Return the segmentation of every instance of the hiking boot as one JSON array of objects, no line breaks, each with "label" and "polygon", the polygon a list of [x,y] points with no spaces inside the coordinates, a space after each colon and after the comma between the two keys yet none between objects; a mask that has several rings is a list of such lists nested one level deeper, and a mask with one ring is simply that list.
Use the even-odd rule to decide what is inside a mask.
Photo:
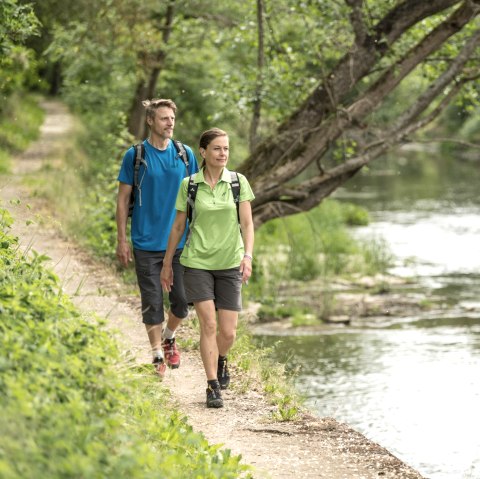
[{"label": "hiking boot", "polygon": [[153,363],[156,372],[162,379],[165,375],[166,370],[166,366],[165,362],[162,357],[156,357],[154,358]]},{"label": "hiking boot", "polygon": [[165,339],[162,343],[164,353],[165,361],[170,368],[175,369],[180,366],[180,354],[176,345],[175,338],[170,339]]},{"label": "hiking boot", "polygon": [[228,369],[227,360],[226,356],[223,358],[219,358],[218,362],[217,375],[218,380],[220,384],[220,388],[223,389],[227,389],[230,383],[230,377]]},{"label": "hiking boot", "polygon": [[217,388],[213,387],[209,384],[206,390],[206,402],[207,408],[219,408],[223,407],[223,400],[221,396],[220,388]]}]

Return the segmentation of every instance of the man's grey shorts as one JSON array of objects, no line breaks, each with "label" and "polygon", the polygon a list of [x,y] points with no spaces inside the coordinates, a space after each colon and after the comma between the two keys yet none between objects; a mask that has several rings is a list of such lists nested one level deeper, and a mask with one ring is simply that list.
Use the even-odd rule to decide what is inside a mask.
[{"label": "man's grey shorts", "polygon": [[[143,322],[150,325],[159,324],[164,321],[164,310],[163,293],[160,280],[160,274],[163,264],[165,252],[155,252],[145,251],[134,249],[136,275],[141,294],[142,312]],[[174,283],[169,294],[170,310],[177,317],[183,319],[188,315],[188,305],[186,300],[183,282],[183,276],[184,268],[179,261],[181,250],[177,250],[174,256],[172,265],[174,274]]]},{"label": "man's grey shorts", "polygon": [[188,303],[194,303],[209,300],[213,300],[217,309],[222,309],[234,311],[241,311],[242,307],[241,289],[242,287],[242,273],[236,268],[221,270],[204,270],[185,267],[184,280],[185,291]]}]

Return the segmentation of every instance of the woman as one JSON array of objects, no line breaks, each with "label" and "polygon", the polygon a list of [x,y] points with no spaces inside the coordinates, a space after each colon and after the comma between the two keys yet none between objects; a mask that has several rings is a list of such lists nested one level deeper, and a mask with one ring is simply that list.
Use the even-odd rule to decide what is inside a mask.
[{"label": "woman", "polygon": [[[204,132],[200,138],[199,150],[203,160],[202,168],[193,178],[198,187],[195,200],[194,215],[188,238],[180,259],[181,264],[185,267],[184,286],[188,302],[193,303],[200,323],[200,350],[207,378],[207,407],[224,407],[220,390],[229,387],[230,379],[227,364],[227,354],[235,340],[238,314],[242,307],[241,298],[241,286],[250,278],[252,271],[254,232],[250,201],[255,197],[246,178],[239,173],[240,192],[238,217],[231,186],[232,176],[226,168],[229,156],[229,139],[227,133],[217,127]],[[172,259],[186,226],[189,177],[182,182],[176,201],[176,216],[170,235],[161,273],[162,288],[169,292],[173,284]],[[218,335],[217,330],[217,311],[218,315]]]}]

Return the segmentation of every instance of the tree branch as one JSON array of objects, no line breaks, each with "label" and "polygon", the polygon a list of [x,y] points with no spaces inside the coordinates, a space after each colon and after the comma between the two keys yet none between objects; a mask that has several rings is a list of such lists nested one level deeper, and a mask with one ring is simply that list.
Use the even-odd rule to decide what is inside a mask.
[{"label": "tree branch", "polygon": [[[372,112],[373,112],[389,93],[394,90],[405,77],[419,64],[433,52],[439,48],[445,41],[465,26],[472,17],[480,12],[480,6],[474,7],[469,0],[424,38],[401,59],[387,70],[368,90],[340,115],[324,123],[323,127],[316,134],[316,138],[308,139],[311,135],[305,135],[299,140],[297,130],[297,140],[291,144],[291,148],[295,145],[297,149],[295,158],[288,154],[290,161],[277,167],[267,180],[271,182],[272,175],[276,182],[281,183],[288,180],[294,171],[298,174],[304,170],[316,157],[325,153],[329,145],[333,142],[348,128],[359,123]],[[466,61],[465,55],[473,48],[477,40],[473,39],[464,56],[453,62],[458,68],[452,68],[452,76],[461,69],[461,65]],[[451,78],[445,73],[441,78],[447,85]],[[428,95],[424,100],[428,102]]]},{"label": "tree branch", "polygon": [[[347,97],[362,78],[369,74],[374,66],[383,56],[394,42],[412,26],[430,16],[462,2],[458,0],[431,0],[427,2],[418,2],[418,0],[407,0],[391,10],[373,29],[371,35],[366,38],[363,44],[356,44],[342,58],[328,76],[326,80],[321,82],[304,103],[278,130],[278,134],[261,143],[239,169],[247,175],[254,172],[256,176],[264,177],[264,183],[267,188],[271,171],[279,165],[287,163],[305,150],[304,145],[298,144],[298,130],[306,127],[319,126],[326,117],[337,111],[337,105]],[[290,149],[291,154],[285,154],[285,149]],[[282,141],[277,141],[280,134]],[[314,154],[318,159],[318,151]],[[283,158],[281,162],[277,160]]]},{"label": "tree branch", "polygon": [[352,25],[355,36],[355,43],[360,45],[364,43],[366,39],[368,34],[368,30],[366,26],[363,18],[362,9],[363,0],[345,0],[347,5],[352,9],[350,16],[350,21]]},{"label": "tree branch", "polygon": [[[323,172],[321,176],[316,176],[294,186],[279,186],[272,192],[278,200],[270,202],[263,206],[253,206],[257,225],[277,215],[283,216],[301,211],[309,210],[330,194],[340,185],[356,174],[361,168],[383,154],[394,146],[399,144],[409,136],[430,123],[441,114],[466,83],[476,80],[480,75],[470,75],[456,82],[455,79],[469,61],[472,52],[480,42],[480,30],[476,30],[469,38],[462,49],[443,74],[439,76],[419,98],[412,107],[407,110],[392,127],[384,131],[380,139],[367,145],[361,154]],[[441,95],[443,96],[438,104],[428,115],[424,115],[425,110]],[[447,95],[443,95],[444,90],[454,81]],[[274,210],[267,206],[275,203]],[[480,145],[471,144],[471,146],[480,148]],[[466,147],[468,142],[462,142]]]},{"label": "tree branch", "polygon": [[[480,5],[476,7],[472,7],[468,1],[465,4],[439,25],[418,44],[412,49],[401,59],[389,68],[374,84],[366,93],[348,108],[348,116],[351,118],[363,118],[373,110],[409,73],[432,53],[438,49],[445,41],[465,26],[472,17],[480,12]],[[445,85],[450,82],[452,78],[444,77]],[[470,47],[470,54],[473,50],[477,40],[473,39],[473,49]]]},{"label": "tree branch", "polygon": [[[399,126],[406,125],[421,114],[430,105],[434,98],[438,96],[455,78],[459,74],[470,59],[472,54],[480,43],[480,28],[473,33],[455,59],[451,63],[447,69],[429,87],[412,105],[407,111],[398,118],[397,123]],[[470,80],[464,80],[462,84],[466,82]]]}]

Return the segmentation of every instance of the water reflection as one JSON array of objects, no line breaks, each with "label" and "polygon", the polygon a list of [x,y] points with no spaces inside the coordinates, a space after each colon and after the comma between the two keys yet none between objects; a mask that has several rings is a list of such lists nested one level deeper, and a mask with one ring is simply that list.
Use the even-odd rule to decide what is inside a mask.
[{"label": "water reflection", "polygon": [[427,329],[420,322],[409,328],[394,330],[384,329],[364,330],[305,336],[262,336],[263,343],[274,347],[276,359],[282,361],[289,357],[288,370],[297,371],[294,377],[299,391],[306,397],[308,406],[320,416],[332,416],[351,425],[371,439],[381,444],[427,477],[444,478],[459,478],[474,465],[478,474],[464,477],[480,477],[480,414],[477,406],[480,396],[480,382],[477,378],[480,367],[480,320],[468,319],[458,321],[452,328],[452,320],[444,321],[438,320]]},{"label": "water reflection", "polygon": [[478,254],[480,242],[480,212],[478,208],[474,211],[459,211],[448,213],[431,213],[427,215],[424,211],[406,212],[379,212],[375,215],[375,222],[367,227],[358,228],[354,231],[359,238],[368,238],[372,236],[384,238],[398,260],[391,273],[402,276],[432,276],[453,273],[478,273],[480,269],[480,254]]}]

